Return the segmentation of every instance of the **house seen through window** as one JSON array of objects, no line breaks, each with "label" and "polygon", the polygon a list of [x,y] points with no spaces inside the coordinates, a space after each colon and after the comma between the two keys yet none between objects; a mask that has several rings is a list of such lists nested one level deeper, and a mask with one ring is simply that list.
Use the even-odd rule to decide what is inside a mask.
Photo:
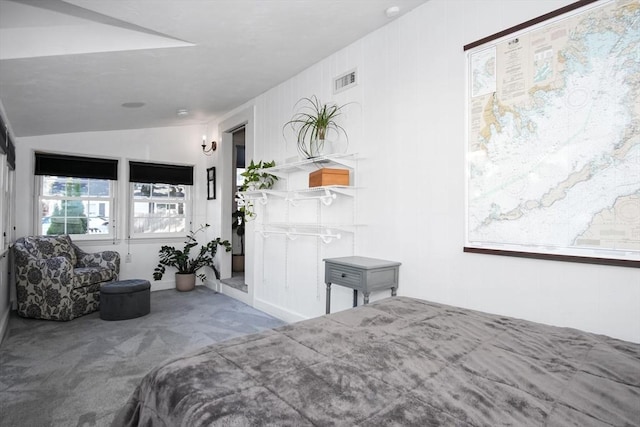
[{"label": "house seen through window", "polygon": [[130,215],[129,236],[136,237],[182,236],[190,230],[191,216],[191,195],[193,183],[193,167],[190,166],[129,161],[130,201]]},{"label": "house seen through window", "polygon": [[187,229],[187,203],[189,199],[190,186],[156,183],[132,183],[133,207],[132,228],[133,234],[164,233],[184,233]]}]

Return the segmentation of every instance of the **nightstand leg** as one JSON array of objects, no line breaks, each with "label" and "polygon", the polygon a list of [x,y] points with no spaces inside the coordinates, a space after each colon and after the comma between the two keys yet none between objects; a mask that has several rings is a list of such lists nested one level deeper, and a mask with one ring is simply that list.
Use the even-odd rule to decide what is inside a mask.
[{"label": "nightstand leg", "polygon": [[363,293],[364,297],[364,304],[368,304],[369,302],[369,293]]},{"label": "nightstand leg", "polygon": [[397,294],[397,289],[396,287],[392,287],[391,290],[391,296],[396,296]]},{"label": "nightstand leg", "polygon": [[357,291],[355,288],[353,291],[353,307],[357,307]]},{"label": "nightstand leg", "polygon": [[330,313],[330,309],[331,291],[331,283],[326,283],[326,314],[328,314]]}]

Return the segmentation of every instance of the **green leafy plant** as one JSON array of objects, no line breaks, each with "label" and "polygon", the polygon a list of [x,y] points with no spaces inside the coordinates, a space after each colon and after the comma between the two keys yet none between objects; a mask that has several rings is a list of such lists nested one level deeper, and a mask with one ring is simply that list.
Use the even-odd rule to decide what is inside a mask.
[{"label": "green leafy plant", "polygon": [[[244,179],[242,184],[239,189],[240,193],[236,195],[236,200],[238,204],[238,214],[234,213],[234,220],[236,224],[242,224],[242,235],[244,235],[244,223],[255,216],[254,204],[252,200],[243,197],[242,192],[266,189],[271,189],[278,179],[278,177],[264,170],[275,166],[275,161],[267,162],[260,161],[256,163],[252,160],[241,175]],[[235,228],[239,236],[237,225]]]},{"label": "green leafy plant", "polygon": [[[217,279],[220,279],[220,273],[214,264],[214,260],[219,246],[225,247],[225,252],[231,251],[231,243],[227,240],[222,240],[219,237],[201,246],[199,251],[195,257],[191,258],[191,249],[198,245],[196,234],[203,231],[211,225],[205,224],[200,226],[196,231],[192,231],[188,234],[182,250],[176,248],[168,245],[162,246],[159,252],[159,264],[154,270],[153,276],[154,280],[161,280],[166,271],[166,267],[171,267],[176,268],[178,273],[185,274],[196,274],[198,270],[206,266],[212,268]],[[205,274],[197,274],[197,275],[203,282],[206,278]]]},{"label": "green leafy plant", "polygon": [[232,223],[232,228],[236,233],[240,240],[241,251],[239,255],[244,255],[244,246],[245,224],[245,212],[244,207],[235,211],[232,215],[233,222]]},{"label": "green leafy plant", "polygon": [[268,189],[273,187],[278,178],[277,176],[270,174],[264,170],[275,166],[275,161],[267,162],[260,161],[256,164],[252,159],[250,163],[246,168],[245,171],[240,175],[244,177],[243,183],[240,188],[240,191],[244,191],[260,189]]},{"label": "green leafy plant", "polygon": [[336,104],[324,104],[314,95],[302,98],[296,103],[294,108],[299,107],[299,111],[283,126],[283,135],[286,128],[289,127],[294,131],[297,139],[297,147],[300,154],[307,158],[311,158],[315,157],[322,151],[328,132],[333,130],[338,134],[343,133],[348,142],[348,137],[346,132],[343,127],[337,124],[336,120],[341,114],[343,109],[347,104],[340,106]]}]

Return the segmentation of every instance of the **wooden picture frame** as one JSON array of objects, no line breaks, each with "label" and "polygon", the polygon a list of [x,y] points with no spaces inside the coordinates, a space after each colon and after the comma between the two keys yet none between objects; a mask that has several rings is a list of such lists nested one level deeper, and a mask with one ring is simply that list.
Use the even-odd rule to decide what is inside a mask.
[{"label": "wooden picture frame", "polygon": [[216,199],[216,167],[212,167],[207,169],[207,200],[212,200]]}]

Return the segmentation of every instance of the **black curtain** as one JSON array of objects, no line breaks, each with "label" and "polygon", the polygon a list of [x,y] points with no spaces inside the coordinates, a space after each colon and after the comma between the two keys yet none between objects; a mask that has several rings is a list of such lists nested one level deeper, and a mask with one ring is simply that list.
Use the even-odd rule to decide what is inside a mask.
[{"label": "black curtain", "polygon": [[8,129],[4,122],[4,121],[1,115],[0,116],[0,127],[1,131],[0,138],[0,154],[7,154],[8,139],[9,139],[8,133]]},{"label": "black curtain", "polygon": [[9,166],[12,170],[15,170],[15,146],[8,132],[8,127],[0,114],[0,152],[3,154],[7,154],[7,162]]},{"label": "black curtain", "polygon": [[35,155],[35,175],[44,175],[85,178],[117,180],[118,160],[88,157],[72,156],[37,152]]},{"label": "black curtain", "polygon": [[184,166],[167,164],[163,164],[139,162],[129,161],[129,181],[140,183],[157,183],[177,185],[193,185],[193,166]]}]

